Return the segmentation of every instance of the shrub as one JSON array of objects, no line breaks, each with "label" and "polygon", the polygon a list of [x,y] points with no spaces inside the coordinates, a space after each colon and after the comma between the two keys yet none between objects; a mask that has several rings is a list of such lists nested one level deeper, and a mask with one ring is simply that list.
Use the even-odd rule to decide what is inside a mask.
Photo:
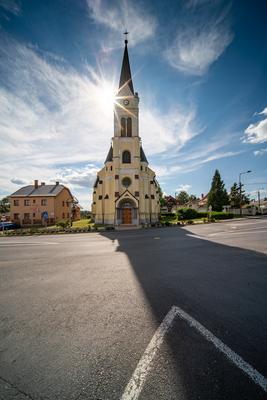
[{"label": "shrub", "polygon": [[175,213],[169,212],[164,212],[166,213],[161,213],[161,218],[164,219],[175,219],[176,217]]},{"label": "shrub", "polygon": [[234,216],[235,215],[231,213],[219,212],[211,212],[211,219],[219,220],[232,219]]},{"label": "shrub", "polygon": [[69,227],[70,225],[70,221],[68,220],[60,220],[56,222],[56,225],[64,229],[65,228]]},{"label": "shrub", "polygon": [[186,219],[191,220],[197,218],[199,218],[199,214],[196,210],[189,208],[186,208],[178,210],[178,219],[180,220],[184,220]]},{"label": "shrub", "polygon": [[189,220],[188,219],[187,224],[192,225],[190,224],[194,224],[194,221],[193,220]]}]

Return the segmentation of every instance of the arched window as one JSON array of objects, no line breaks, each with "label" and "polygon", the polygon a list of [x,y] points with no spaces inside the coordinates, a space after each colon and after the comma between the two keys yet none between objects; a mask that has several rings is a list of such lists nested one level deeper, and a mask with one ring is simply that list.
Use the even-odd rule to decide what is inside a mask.
[{"label": "arched window", "polygon": [[132,135],[132,120],[129,116],[127,119],[127,137],[131,137]]},{"label": "arched window", "polygon": [[122,162],[125,163],[131,163],[131,154],[130,152],[126,150],[126,151],[123,152],[122,157]]},{"label": "arched window", "polygon": [[126,118],[121,118],[121,136],[124,137],[126,136]]}]

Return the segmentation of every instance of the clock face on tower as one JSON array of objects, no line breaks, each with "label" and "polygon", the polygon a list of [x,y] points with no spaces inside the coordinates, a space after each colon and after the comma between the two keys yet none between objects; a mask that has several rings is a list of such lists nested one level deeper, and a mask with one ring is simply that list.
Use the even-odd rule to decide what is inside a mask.
[{"label": "clock face on tower", "polygon": [[129,106],[129,100],[125,99],[123,102],[123,104],[127,106],[128,104]]}]

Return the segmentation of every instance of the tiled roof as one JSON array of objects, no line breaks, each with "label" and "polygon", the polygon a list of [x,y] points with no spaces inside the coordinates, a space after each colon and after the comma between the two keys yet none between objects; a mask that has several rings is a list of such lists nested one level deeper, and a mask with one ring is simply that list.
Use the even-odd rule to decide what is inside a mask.
[{"label": "tiled roof", "polygon": [[53,185],[41,185],[37,187],[36,189],[34,185],[29,185],[21,188],[12,194],[11,196],[56,196],[66,187],[60,184],[55,184]]},{"label": "tiled roof", "polygon": [[125,86],[126,85],[128,85],[133,95],[134,93],[133,83],[132,81],[130,65],[129,61],[127,45],[127,41],[125,41],[125,46],[123,60],[121,71],[119,86],[119,89]]}]

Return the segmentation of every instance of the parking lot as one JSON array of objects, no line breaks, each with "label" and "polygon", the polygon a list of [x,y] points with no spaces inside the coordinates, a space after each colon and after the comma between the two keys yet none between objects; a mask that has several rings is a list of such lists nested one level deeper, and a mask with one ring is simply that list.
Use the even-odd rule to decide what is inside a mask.
[{"label": "parking lot", "polygon": [[267,389],[266,335],[267,321],[267,219],[246,219],[246,220],[196,226],[56,236],[1,237],[0,245],[0,399],[14,399],[143,399],[265,399]]}]

